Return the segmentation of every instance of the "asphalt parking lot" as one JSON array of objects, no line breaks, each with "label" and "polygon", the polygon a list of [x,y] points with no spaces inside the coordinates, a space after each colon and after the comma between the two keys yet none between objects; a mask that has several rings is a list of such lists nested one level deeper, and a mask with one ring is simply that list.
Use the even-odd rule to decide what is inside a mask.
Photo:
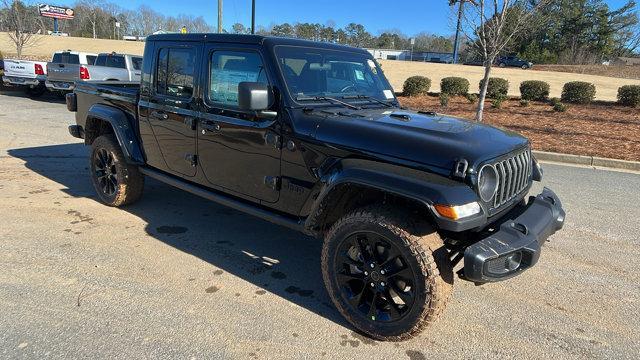
[{"label": "asphalt parking lot", "polygon": [[73,119],[61,100],[54,97],[32,100],[17,92],[0,92],[0,330],[0,358],[157,358],[161,357],[267,359],[281,358],[376,359],[481,358],[637,358],[640,351],[640,174],[546,164],[544,185],[553,188],[561,198],[568,215],[565,229],[549,239],[537,266],[511,281],[481,286],[459,281],[444,317],[417,338],[402,343],[380,343],[356,334],[332,306],[322,284],[320,268],[320,241],[215,204],[154,181],[148,181],[142,201],[123,209],[108,208],[97,201],[88,177],[85,147],[66,132]]}]

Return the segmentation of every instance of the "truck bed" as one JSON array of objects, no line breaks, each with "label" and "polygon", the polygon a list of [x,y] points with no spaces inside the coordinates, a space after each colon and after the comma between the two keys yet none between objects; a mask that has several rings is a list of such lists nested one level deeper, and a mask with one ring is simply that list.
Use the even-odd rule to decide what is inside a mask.
[{"label": "truck bed", "polygon": [[98,104],[102,104],[114,107],[119,109],[126,113],[130,120],[132,126],[137,128],[137,106],[139,95],[140,84],[136,82],[102,81],[83,81],[77,83],[75,90],[77,105],[76,119],[79,125],[84,127],[88,112],[93,105]]}]

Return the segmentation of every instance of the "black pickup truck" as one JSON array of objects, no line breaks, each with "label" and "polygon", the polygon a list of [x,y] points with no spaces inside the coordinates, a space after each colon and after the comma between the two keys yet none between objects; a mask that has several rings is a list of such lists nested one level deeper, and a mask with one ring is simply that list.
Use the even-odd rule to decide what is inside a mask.
[{"label": "black pickup truck", "polygon": [[366,50],[325,43],[247,35],[205,34],[171,34],[149,36],[146,41],[141,84],[105,82],[81,82],[67,98],[67,108],[76,113],[76,123],[68,131],[91,147],[90,176],[100,199],[109,206],[123,206],[140,199],[146,176],[269,221],[324,239],[321,261],[325,286],[336,307],[357,329],[379,340],[401,340],[415,335],[441,313],[452,292],[454,277],[478,283],[504,280],[520,274],[538,261],[544,241],[563,226],[565,214],[558,197],[549,189],[527,198],[533,181],[541,181],[542,171],[531,152],[529,141],[516,133],[432,112],[416,112],[401,108],[380,67]]}]

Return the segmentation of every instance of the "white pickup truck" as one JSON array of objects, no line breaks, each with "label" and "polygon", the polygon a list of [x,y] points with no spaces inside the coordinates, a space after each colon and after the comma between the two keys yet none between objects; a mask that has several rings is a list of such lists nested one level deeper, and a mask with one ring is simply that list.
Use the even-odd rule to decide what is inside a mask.
[{"label": "white pickup truck", "polygon": [[22,60],[4,59],[4,74],[1,79],[6,86],[19,86],[24,87],[28,95],[34,97],[42,95],[46,90],[45,84],[46,74],[46,62]]},{"label": "white pickup truck", "polygon": [[[54,60],[47,65],[49,73],[46,84],[49,89],[66,92],[73,91],[77,82],[90,80],[113,81],[129,81],[140,82],[142,63],[142,57],[134,55],[111,53],[100,53],[95,59],[95,61],[87,64],[82,63],[80,58],[73,57],[73,61],[62,62],[57,60],[54,54]],[[72,53],[70,53],[69,58],[72,58]]]}]

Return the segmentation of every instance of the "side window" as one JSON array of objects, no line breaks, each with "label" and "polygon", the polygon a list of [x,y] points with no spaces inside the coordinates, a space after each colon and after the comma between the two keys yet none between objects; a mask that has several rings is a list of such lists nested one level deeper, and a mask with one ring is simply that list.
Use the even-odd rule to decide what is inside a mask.
[{"label": "side window", "polygon": [[222,105],[222,106],[236,108],[238,105],[238,84],[241,82],[268,82],[262,61],[258,53],[252,52],[226,51],[216,51],[211,54],[209,68],[210,72],[208,93],[207,97],[210,102]]},{"label": "side window", "polygon": [[97,57],[93,55],[87,55],[86,57],[88,66],[89,65],[94,65]]},{"label": "side window", "polygon": [[94,59],[94,64],[97,66],[106,66],[106,56],[104,55],[99,55],[95,61]]},{"label": "side window", "polygon": [[133,69],[138,71],[142,69],[142,65],[143,59],[139,57],[133,57],[131,58]]},{"label": "side window", "polygon": [[191,48],[164,48],[159,51],[158,57],[156,79],[156,93],[181,98],[189,98],[193,95],[194,77],[195,50]]}]

